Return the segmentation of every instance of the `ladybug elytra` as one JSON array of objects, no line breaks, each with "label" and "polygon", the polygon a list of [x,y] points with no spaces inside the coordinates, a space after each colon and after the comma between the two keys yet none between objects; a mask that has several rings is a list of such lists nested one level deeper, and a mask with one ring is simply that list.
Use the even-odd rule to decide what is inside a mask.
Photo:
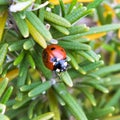
[{"label": "ladybug elytra", "polygon": [[43,50],[43,55],[42,53],[43,61],[44,63],[47,68],[54,71],[55,70],[57,72],[61,72],[66,70],[68,65],[67,66],[66,54],[65,50],[60,46],[55,44],[50,44],[52,45],[48,45],[46,49]]}]

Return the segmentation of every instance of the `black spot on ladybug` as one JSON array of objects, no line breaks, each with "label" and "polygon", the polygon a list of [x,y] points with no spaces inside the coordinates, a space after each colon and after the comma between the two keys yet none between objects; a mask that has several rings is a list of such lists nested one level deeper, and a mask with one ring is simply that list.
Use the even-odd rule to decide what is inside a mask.
[{"label": "black spot on ladybug", "polygon": [[55,47],[52,47],[51,50],[55,50]]},{"label": "black spot on ladybug", "polygon": [[61,49],[62,52],[65,52],[63,51],[65,50]]},{"label": "black spot on ladybug", "polygon": [[47,59],[46,58],[48,57],[48,53],[45,51],[44,50],[43,58]]}]

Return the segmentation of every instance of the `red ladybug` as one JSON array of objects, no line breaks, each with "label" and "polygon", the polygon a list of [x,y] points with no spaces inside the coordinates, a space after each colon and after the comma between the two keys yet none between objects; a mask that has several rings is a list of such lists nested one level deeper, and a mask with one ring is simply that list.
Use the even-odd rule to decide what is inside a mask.
[{"label": "red ladybug", "polygon": [[43,61],[46,67],[49,69],[54,71],[55,70],[57,72],[61,72],[66,70],[68,65],[67,66],[66,54],[65,50],[60,46],[55,44],[50,44],[52,45],[48,45],[46,49],[44,49],[42,54],[43,58]]}]

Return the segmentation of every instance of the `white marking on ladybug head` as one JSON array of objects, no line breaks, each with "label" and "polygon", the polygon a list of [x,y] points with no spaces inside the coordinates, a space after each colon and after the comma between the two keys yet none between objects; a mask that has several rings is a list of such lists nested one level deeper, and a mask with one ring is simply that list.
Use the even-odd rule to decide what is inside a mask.
[{"label": "white marking on ladybug head", "polygon": [[67,62],[64,62],[64,66],[67,66]]},{"label": "white marking on ladybug head", "polygon": [[60,69],[56,69],[56,72],[60,72]]},{"label": "white marking on ladybug head", "polygon": [[58,59],[57,57],[57,62],[60,61],[59,57]]},{"label": "white marking on ladybug head", "polygon": [[53,65],[57,64],[55,63],[57,62],[53,62]]}]

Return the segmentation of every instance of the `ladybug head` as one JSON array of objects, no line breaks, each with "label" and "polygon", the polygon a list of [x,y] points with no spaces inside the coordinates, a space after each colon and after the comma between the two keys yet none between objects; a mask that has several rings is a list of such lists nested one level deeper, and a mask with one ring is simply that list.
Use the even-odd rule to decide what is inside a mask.
[{"label": "ladybug head", "polygon": [[54,63],[54,70],[57,72],[62,72],[66,70],[68,66],[66,59],[62,60],[58,60],[55,62]]}]

